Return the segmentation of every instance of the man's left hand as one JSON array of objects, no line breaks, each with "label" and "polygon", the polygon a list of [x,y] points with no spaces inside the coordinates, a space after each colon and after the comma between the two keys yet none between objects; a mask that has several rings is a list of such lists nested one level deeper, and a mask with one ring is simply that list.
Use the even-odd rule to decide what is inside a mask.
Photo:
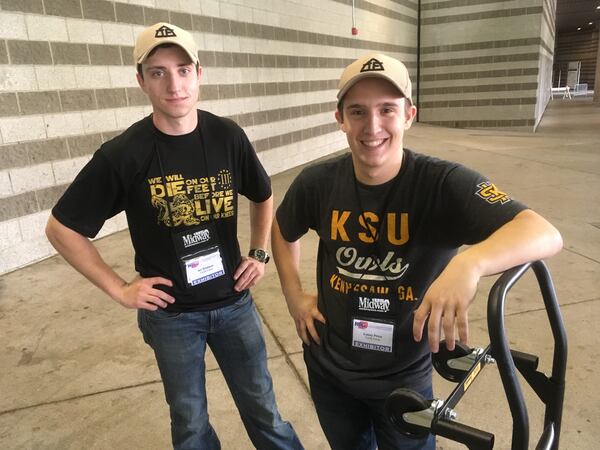
[{"label": "man's left hand", "polygon": [[422,303],[415,312],[413,324],[413,335],[417,343],[421,340],[425,323],[428,317],[428,336],[430,350],[434,353],[438,353],[442,329],[448,350],[453,350],[455,346],[455,327],[458,328],[460,342],[467,344],[469,335],[468,318],[468,309],[475,296],[480,276],[473,266],[462,260],[460,253],[451,261],[439,276],[431,285],[425,294]]},{"label": "man's left hand", "polygon": [[240,264],[237,268],[233,276],[234,280],[236,280],[236,284],[234,285],[234,289],[239,292],[253,287],[263,278],[265,270],[265,264],[251,257],[242,257],[242,260]]}]

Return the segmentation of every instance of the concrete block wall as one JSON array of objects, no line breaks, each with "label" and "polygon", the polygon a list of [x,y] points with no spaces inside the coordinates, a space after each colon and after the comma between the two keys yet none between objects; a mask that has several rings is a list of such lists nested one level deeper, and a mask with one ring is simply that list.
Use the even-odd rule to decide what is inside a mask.
[{"label": "concrete block wall", "polygon": [[543,45],[546,53],[552,53],[553,45],[545,49],[546,36],[541,37],[541,25],[545,9],[543,0],[422,0],[421,27],[420,108],[419,121],[450,127],[468,127],[472,128],[503,127],[533,129],[539,114],[536,109],[540,70],[540,49]]},{"label": "concrete block wall", "polygon": [[[352,15],[351,0],[120,0],[0,0],[0,177],[0,275],[54,254],[43,233],[50,209],[98,146],[150,112],[149,104],[137,86],[132,58],[134,36],[147,25],[165,20],[191,30],[200,48],[200,62],[204,69],[200,107],[236,120],[247,132],[268,172],[273,174],[348,147],[343,134],[339,132],[333,116],[337,81],[343,67],[362,54],[372,51],[385,52],[406,62],[414,77],[416,70],[417,0],[376,0],[355,2],[358,36],[351,36]],[[126,228],[126,222],[122,214],[108,221],[99,236]]]},{"label": "concrete block wall", "polygon": [[556,0],[543,0],[542,4],[543,8],[540,23],[540,38],[538,84],[536,99],[535,118],[534,129],[538,125],[551,98],[552,78],[554,54],[554,45],[556,33]]},{"label": "concrete block wall", "polygon": [[579,83],[586,83],[589,90],[597,91],[595,88],[596,72],[599,58],[598,55],[600,39],[600,31],[592,29],[557,34],[556,38],[553,83],[555,87],[563,87],[567,85],[569,62],[577,61],[581,61],[580,76]]}]

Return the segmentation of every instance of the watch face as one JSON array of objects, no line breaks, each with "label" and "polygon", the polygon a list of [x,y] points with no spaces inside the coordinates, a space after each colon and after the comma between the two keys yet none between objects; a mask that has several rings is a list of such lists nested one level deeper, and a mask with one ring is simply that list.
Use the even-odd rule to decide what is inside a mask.
[{"label": "watch face", "polygon": [[262,249],[252,249],[250,252],[249,256],[261,262],[266,263],[269,261],[269,255]]}]

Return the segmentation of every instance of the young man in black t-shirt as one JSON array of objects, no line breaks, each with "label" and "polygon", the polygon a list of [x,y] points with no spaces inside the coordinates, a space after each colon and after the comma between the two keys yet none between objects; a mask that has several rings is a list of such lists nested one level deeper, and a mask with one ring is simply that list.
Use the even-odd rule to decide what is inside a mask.
[{"label": "young man in black t-shirt", "polygon": [[[522,263],[551,256],[560,250],[562,242],[559,232],[542,217],[504,194],[483,176],[460,165],[403,149],[403,136],[416,115],[408,71],[400,61],[378,53],[358,59],[344,70],[339,83],[337,119],[352,152],[307,168],[294,180],[276,214],[272,230],[273,252],[285,298],[303,344],[312,395],[324,433],[333,449],[434,449],[434,438],[412,440],[399,433],[384,414],[384,400],[397,387],[407,387],[432,399],[430,352],[438,352],[442,329],[449,349],[454,349],[456,327],[460,341],[468,342],[467,314],[481,276],[495,274]],[[311,228],[320,236],[317,266],[317,296],[303,291],[299,275],[300,238]],[[456,252],[463,243],[472,245],[460,254]]]},{"label": "young man in black t-shirt", "polygon": [[[260,320],[248,289],[262,279],[269,257],[266,251],[272,212],[272,197],[270,181],[245,134],[235,123],[196,108],[201,72],[196,45],[191,34],[171,24],[159,23],[145,29],[138,37],[134,51],[138,83],[152,103],[153,113],[102,146],[79,174],[53,209],[47,227],[48,239],[68,262],[113,299],[125,307],[137,309],[139,326],[146,342],[154,349],[170,410],[173,447],[177,449],[220,449],[219,440],[208,419],[206,399],[204,357],[206,345],[210,346],[232,393],[249,436],[255,446],[262,449],[302,449],[292,426],[279,415],[267,366],[266,351]],[[106,220],[125,210],[135,254],[135,267],[140,276],[128,282],[107,265],[89,239],[96,235]],[[251,247],[248,256],[242,258],[237,237],[238,193],[250,199]]]}]

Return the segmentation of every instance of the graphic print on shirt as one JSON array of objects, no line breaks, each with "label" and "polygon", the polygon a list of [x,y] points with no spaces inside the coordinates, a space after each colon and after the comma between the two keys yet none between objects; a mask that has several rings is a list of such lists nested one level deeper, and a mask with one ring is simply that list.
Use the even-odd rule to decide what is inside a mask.
[{"label": "graphic print on shirt", "polygon": [[165,175],[166,183],[161,176],[148,179],[151,204],[158,210],[157,221],[171,227],[176,227],[181,225],[192,226],[213,220],[231,217],[235,216],[234,192],[232,188],[232,177],[229,170],[223,169],[214,176],[195,178],[185,178],[180,174],[173,174]]},{"label": "graphic print on shirt", "polygon": [[[359,310],[375,312],[389,312],[390,302],[396,300],[413,302],[418,300],[413,293],[413,286],[398,284],[409,268],[409,263],[404,261],[400,254],[400,248],[409,242],[410,237],[408,212],[389,212],[385,214],[382,226],[378,215],[373,212],[365,212],[361,214],[346,210],[333,210],[331,214],[330,229],[330,238],[340,244],[335,253],[335,266],[337,273],[330,274],[329,283],[331,288],[343,295],[357,297]],[[379,246],[368,246],[373,250],[367,255],[359,253],[362,246],[353,246],[352,242],[360,242],[366,244],[372,244],[382,239]],[[381,253],[376,251],[377,247],[382,249]]]},{"label": "graphic print on shirt", "polygon": [[511,201],[511,198],[505,193],[499,190],[493,183],[487,181],[478,184],[476,194],[487,202],[491,204],[497,203],[504,204]]}]

